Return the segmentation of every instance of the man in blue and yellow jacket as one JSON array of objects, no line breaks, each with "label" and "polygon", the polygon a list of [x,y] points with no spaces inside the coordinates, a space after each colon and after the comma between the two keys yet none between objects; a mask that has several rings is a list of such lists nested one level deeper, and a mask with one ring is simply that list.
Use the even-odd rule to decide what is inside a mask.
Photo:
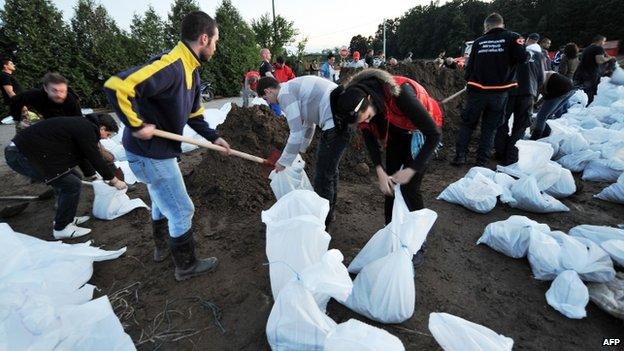
[{"label": "man in blue and yellow jacket", "polygon": [[217,24],[210,16],[198,10],[189,14],[182,20],[181,31],[182,40],[170,52],[143,65],[126,70],[110,78],[105,84],[105,91],[109,101],[126,127],[123,136],[123,142],[131,169],[139,180],[147,184],[152,203],[152,223],[155,245],[154,258],[156,262],[164,261],[171,251],[175,265],[175,277],[179,281],[214,270],[217,265],[217,258],[197,259],[194,252],[192,221],[194,206],[187,192],[176,158],[181,152],[181,142],[153,137],[156,128],[181,135],[186,123],[202,136],[229,151],[229,146],[203,118],[203,108],[201,104],[199,66],[213,56],[219,36]]}]

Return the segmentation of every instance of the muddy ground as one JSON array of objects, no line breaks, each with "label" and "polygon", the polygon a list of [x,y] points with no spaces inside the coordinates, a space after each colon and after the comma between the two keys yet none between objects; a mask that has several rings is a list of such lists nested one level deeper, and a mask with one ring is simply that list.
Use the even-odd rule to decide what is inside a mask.
[{"label": "muddy ground", "polygon": [[[246,161],[224,158],[207,151],[196,150],[182,156],[181,166],[190,193],[196,206],[195,222],[199,255],[216,255],[220,261],[219,269],[210,275],[179,283],[174,281],[172,262],[157,264],[151,261],[152,247],[150,222],[148,211],[138,210],[114,221],[91,220],[88,225],[94,229],[90,237],[97,245],[112,249],[128,246],[126,254],[112,262],[96,263],[92,283],[111,299],[118,315],[140,350],[269,350],[264,330],[272,303],[265,252],[264,227],[260,220],[260,210],[270,207],[274,200],[262,168]],[[429,238],[424,264],[415,270],[417,301],[414,317],[399,325],[380,325],[352,312],[334,301],[329,304],[328,313],[338,323],[355,318],[383,328],[400,338],[408,350],[439,350],[427,327],[429,312],[447,312],[486,326],[514,339],[516,350],[601,350],[604,338],[622,338],[624,327],[622,321],[608,315],[590,302],[587,308],[588,318],[572,321],[548,306],[544,295],[551,283],[533,280],[527,259],[512,259],[475,243],[488,223],[507,219],[511,215],[525,215],[558,230],[566,231],[579,224],[615,225],[624,222],[624,206],[591,198],[608,184],[584,182],[583,192],[563,200],[571,212],[542,215],[529,213],[500,204],[488,214],[476,214],[459,206],[436,200],[436,196],[449,184],[462,177],[470,167],[455,168],[449,165],[452,139],[457,123],[460,100],[450,105],[445,130],[445,148],[438,159],[432,162],[423,182],[425,205],[439,213],[435,231]],[[354,165],[366,160],[356,138],[343,164],[336,220],[327,231],[333,236],[329,247],[341,249],[347,265],[374,232],[383,226],[382,199],[372,172],[363,176],[354,171]],[[286,127],[267,111],[256,107],[252,110],[236,109],[220,129],[225,138],[241,150],[268,155],[273,144],[278,147],[286,138]],[[54,209],[52,200],[32,203],[23,214],[6,220],[15,229],[50,241]],[[414,73],[438,100],[460,89],[463,83],[458,72],[436,72],[415,68]],[[35,194],[46,188],[32,184],[3,167],[1,194]],[[79,213],[89,213],[93,194],[90,188],[84,188]],[[145,187],[140,185],[129,195],[149,201]],[[305,157],[309,162],[308,175],[313,176],[313,149]],[[451,77],[442,80],[436,74]]]}]

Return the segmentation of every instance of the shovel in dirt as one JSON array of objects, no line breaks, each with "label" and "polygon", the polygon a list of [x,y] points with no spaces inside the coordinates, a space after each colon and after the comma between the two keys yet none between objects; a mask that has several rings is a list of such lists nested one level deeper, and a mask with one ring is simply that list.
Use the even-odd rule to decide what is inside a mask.
[{"label": "shovel in dirt", "polygon": [[[51,198],[55,195],[53,189],[49,189],[42,194],[35,196],[20,195],[12,196],[0,196],[0,200],[9,201],[16,201],[22,200],[26,201],[41,200],[46,200]],[[24,202],[5,206],[0,210],[0,218],[6,218],[14,216],[22,212],[29,206],[29,202]]]},{"label": "shovel in dirt", "polygon": [[466,87],[463,88],[463,89],[446,98],[439,103],[444,104],[445,104],[453,100],[458,97],[466,91]]},{"label": "shovel in dirt", "polygon": [[[220,146],[205,140],[200,140],[169,132],[157,129],[154,131],[154,135],[163,138],[187,143],[210,149],[210,150],[224,152],[226,149]],[[275,151],[271,153],[271,156],[267,159],[236,150],[231,149],[230,155],[245,159],[254,162],[261,164],[268,169],[273,169],[277,160],[280,156],[279,152]]]}]

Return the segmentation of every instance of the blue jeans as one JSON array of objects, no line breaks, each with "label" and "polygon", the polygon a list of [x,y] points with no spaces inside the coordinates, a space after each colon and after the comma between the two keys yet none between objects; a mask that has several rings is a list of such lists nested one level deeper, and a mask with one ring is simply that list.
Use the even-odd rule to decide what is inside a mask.
[{"label": "blue jeans", "polygon": [[140,156],[132,153],[126,150],[127,157],[130,168],[136,176],[138,180],[146,184],[152,203],[152,220],[158,220],[166,218],[168,222],[170,236],[174,238],[182,236],[191,229],[194,206],[187,192],[183,178],[177,162],[176,158],[164,159],[156,159]]},{"label": "blue jeans", "polygon": [[556,98],[545,100],[537,114],[534,129],[531,136],[531,140],[537,140],[550,135],[550,129],[545,122],[549,119],[555,119],[560,118],[563,114],[567,112],[568,106],[568,101],[576,91],[572,90],[566,94]]}]

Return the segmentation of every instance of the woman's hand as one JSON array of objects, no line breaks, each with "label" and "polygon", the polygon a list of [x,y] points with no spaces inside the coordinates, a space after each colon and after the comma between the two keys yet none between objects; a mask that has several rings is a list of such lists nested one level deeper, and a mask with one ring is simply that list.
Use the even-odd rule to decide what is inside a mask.
[{"label": "woman's hand", "polygon": [[280,163],[276,163],[274,168],[276,173],[278,173],[285,170],[285,166],[281,165]]},{"label": "woman's hand", "polygon": [[380,166],[377,166],[376,169],[379,183],[379,187],[381,191],[384,195],[391,196],[393,196],[393,191],[394,185],[391,179],[387,174],[384,169]]},{"label": "woman's hand", "polygon": [[399,184],[403,185],[408,183],[416,173],[413,169],[409,168],[405,168],[401,170],[392,175],[390,178],[395,184]]}]

